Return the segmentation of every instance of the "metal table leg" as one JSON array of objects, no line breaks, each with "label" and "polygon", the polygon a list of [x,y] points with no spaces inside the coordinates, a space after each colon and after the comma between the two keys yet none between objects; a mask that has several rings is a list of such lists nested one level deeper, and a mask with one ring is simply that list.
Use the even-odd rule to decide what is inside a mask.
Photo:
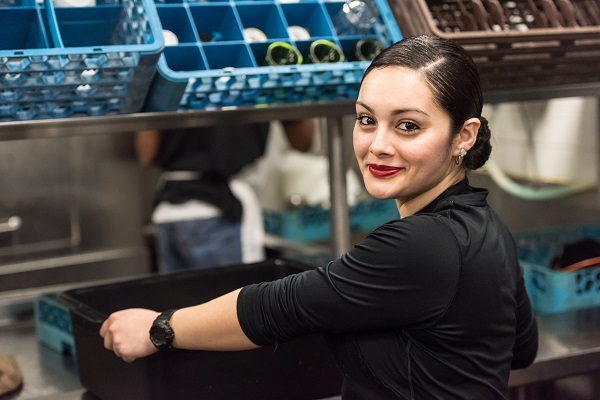
[{"label": "metal table leg", "polygon": [[349,212],[347,200],[346,175],[347,168],[344,157],[344,144],[342,128],[342,116],[327,117],[327,148],[329,164],[329,174],[331,206],[331,254],[333,258],[337,258],[349,250],[351,245],[350,237],[349,216]]}]

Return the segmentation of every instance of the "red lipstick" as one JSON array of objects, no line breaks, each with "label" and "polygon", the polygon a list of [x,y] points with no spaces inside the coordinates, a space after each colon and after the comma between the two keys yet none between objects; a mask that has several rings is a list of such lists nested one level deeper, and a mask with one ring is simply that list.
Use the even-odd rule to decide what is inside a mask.
[{"label": "red lipstick", "polygon": [[368,164],[369,171],[374,177],[381,178],[386,178],[394,175],[403,169],[402,168],[383,165]]}]

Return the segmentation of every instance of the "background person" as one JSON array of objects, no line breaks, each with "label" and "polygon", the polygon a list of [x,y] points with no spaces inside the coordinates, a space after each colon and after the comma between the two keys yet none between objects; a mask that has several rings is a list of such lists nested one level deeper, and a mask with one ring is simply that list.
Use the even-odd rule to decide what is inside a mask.
[{"label": "background person", "polygon": [[[172,130],[160,132],[155,130],[137,132],[135,147],[139,162],[145,166],[157,165],[162,171],[159,180],[152,214],[158,267],[161,272],[172,272],[191,269],[204,269],[236,264],[258,262],[264,260],[264,231],[260,204],[251,182],[257,172],[254,163],[264,154],[270,127],[269,122],[243,125],[226,125],[211,127]],[[314,134],[314,123],[312,119],[282,122],[289,144],[296,150],[307,152],[311,147]]]},{"label": "background person", "polygon": [[[470,56],[456,43],[429,35],[403,39],[382,52],[365,72],[356,105],[357,118],[353,138],[355,152],[368,193],[379,199],[395,199],[401,218],[382,225],[342,257],[322,267],[275,281],[246,286],[209,302],[168,313],[167,319],[174,334],[173,346],[181,349],[238,350],[282,342],[306,333],[323,332],[344,378],[341,396],[345,399],[505,399],[510,369],[528,367],[537,353],[537,326],[525,288],[513,237],[486,202],[487,190],[470,187],[466,173],[484,165],[491,151],[489,127],[481,114],[483,103],[478,72]],[[153,323],[159,313],[151,310],[131,309],[112,313],[100,330],[105,347],[127,362],[169,347],[169,341],[156,341]]]}]

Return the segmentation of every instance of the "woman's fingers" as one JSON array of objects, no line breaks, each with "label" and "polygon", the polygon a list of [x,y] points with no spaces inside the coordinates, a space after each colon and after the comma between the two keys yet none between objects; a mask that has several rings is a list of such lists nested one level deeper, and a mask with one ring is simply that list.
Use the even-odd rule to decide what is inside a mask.
[{"label": "woman's fingers", "polygon": [[132,362],[138,358],[146,356],[156,351],[149,339],[149,331],[153,321],[159,313],[151,310],[139,309],[128,309],[115,312],[108,317],[103,323],[99,331],[100,336],[103,338],[103,343],[105,348],[115,353],[116,356],[122,359],[126,362]]}]

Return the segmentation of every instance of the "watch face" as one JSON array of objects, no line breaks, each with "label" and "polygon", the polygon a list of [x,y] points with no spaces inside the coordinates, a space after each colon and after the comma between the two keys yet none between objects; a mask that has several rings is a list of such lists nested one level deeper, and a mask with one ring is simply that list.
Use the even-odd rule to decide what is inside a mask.
[{"label": "watch face", "polygon": [[166,323],[162,322],[156,324],[151,327],[150,334],[150,338],[153,344],[159,349],[166,348],[170,347],[174,337],[171,327]]}]

